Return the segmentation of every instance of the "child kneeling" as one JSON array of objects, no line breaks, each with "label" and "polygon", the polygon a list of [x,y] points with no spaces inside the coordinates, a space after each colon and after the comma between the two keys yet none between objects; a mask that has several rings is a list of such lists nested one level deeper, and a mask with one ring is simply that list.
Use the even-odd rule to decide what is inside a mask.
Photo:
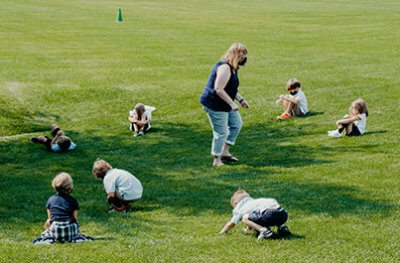
[{"label": "child kneeling", "polygon": [[110,210],[117,212],[129,212],[131,209],[131,202],[141,199],[142,195],[143,189],[141,182],[133,175],[127,171],[119,169],[114,168],[107,162],[103,160],[96,160],[93,166],[93,175],[97,178],[103,180],[104,187],[107,194],[107,199],[108,203],[112,206]]},{"label": "child kneeling", "polygon": [[285,224],[288,218],[288,214],[286,210],[281,207],[275,199],[269,198],[263,198],[253,199],[248,193],[240,189],[235,192],[231,198],[231,204],[233,207],[233,216],[220,232],[220,234],[225,234],[230,230],[241,220],[246,226],[259,232],[257,240],[272,238],[274,234],[270,227],[274,226],[278,226],[278,233],[280,237],[283,237],[291,235],[291,233]]},{"label": "child kneeling", "polygon": [[44,226],[45,230],[40,237],[33,241],[34,244],[50,244],[58,241],[61,242],[71,242],[76,243],[88,241],[92,241],[93,238],[85,236],[81,233],[78,221],[78,214],[79,206],[77,200],[70,195],[73,188],[73,181],[70,175],[66,173],[60,173],[52,180],[52,186],[57,193],[49,198],[46,206],[48,218]]},{"label": "child kneeling", "polygon": [[42,136],[35,138],[30,138],[31,142],[35,143],[42,144],[50,151],[55,152],[64,152],[70,150],[72,150],[76,148],[76,144],[72,142],[70,138],[67,136],[65,134],[57,125],[53,124],[51,127],[52,131],[51,134],[53,137],[53,139],[50,139],[50,138],[46,136]]},{"label": "child kneeling", "polygon": [[342,133],[345,129],[346,133],[346,136],[359,136],[365,133],[366,125],[366,119],[368,115],[368,110],[366,104],[364,100],[359,98],[352,103],[349,112],[351,114],[346,115],[341,119],[336,122],[338,129],[336,130],[328,131],[328,136],[335,138],[342,137]]}]

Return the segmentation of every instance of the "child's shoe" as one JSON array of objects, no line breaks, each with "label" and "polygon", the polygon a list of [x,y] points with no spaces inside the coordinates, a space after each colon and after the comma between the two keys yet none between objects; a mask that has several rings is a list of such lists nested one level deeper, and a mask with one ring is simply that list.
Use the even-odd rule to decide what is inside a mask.
[{"label": "child's shoe", "polygon": [[330,131],[328,132],[328,136],[334,138],[338,138],[342,137],[342,134],[337,130],[333,130],[335,131]]},{"label": "child's shoe", "polygon": [[278,233],[280,237],[286,237],[292,235],[292,234],[287,226],[283,225],[281,225],[278,229]]},{"label": "child's shoe", "polygon": [[276,118],[280,119],[278,120],[283,120],[291,118],[291,115],[285,112]]},{"label": "child's shoe", "polygon": [[144,136],[144,132],[142,131],[138,133],[140,136]]},{"label": "child's shoe", "polygon": [[33,143],[41,143],[39,139],[34,137],[33,137],[29,139],[31,140],[30,141]]},{"label": "child's shoe", "polygon": [[133,137],[138,137],[139,135],[136,131],[133,135]]},{"label": "child's shoe", "polygon": [[266,228],[262,228],[261,230],[260,228],[260,232],[257,238],[257,240],[268,239],[272,237],[273,235],[273,231],[270,229]]}]

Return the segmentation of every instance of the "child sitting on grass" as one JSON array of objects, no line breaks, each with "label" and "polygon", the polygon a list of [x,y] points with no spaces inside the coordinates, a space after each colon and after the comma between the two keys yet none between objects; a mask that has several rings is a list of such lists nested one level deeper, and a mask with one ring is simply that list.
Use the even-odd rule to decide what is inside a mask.
[{"label": "child sitting on grass", "polygon": [[44,226],[45,230],[40,237],[33,241],[34,244],[49,244],[57,241],[62,242],[71,242],[76,243],[94,240],[90,237],[84,236],[80,231],[78,220],[78,214],[79,206],[77,200],[70,195],[73,188],[73,181],[70,175],[66,173],[60,173],[52,180],[52,186],[57,193],[49,198],[46,205],[48,218]]},{"label": "child sitting on grass", "polygon": [[130,114],[128,118],[131,123],[130,125],[130,129],[133,133],[133,136],[136,137],[140,135],[144,135],[144,132],[147,132],[151,127],[150,123],[151,121],[151,112],[157,109],[154,107],[148,106],[141,103],[137,103],[132,111],[130,111]]},{"label": "child sitting on grass", "polygon": [[137,178],[127,171],[119,169],[114,168],[107,162],[103,160],[96,160],[93,166],[93,173],[96,178],[103,180],[105,190],[107,194],[107,199],[108,203],[112,206],[110,211],[121,212],[127,212],[131,211],[131,202],[141,199],[143,190],[142,184]]},{"label": "child sitting on grass", "polygon": [[30,138],[31,142],[35,143],[42,144],[50,151],[55,152],[64,152],[70,150],[72,150],[76,148],[76,144],[72,142],[70,138],[66,136],[65,135],[64,131],[63,131],[55,124],[54,123],[51,127],[52,132],[51,133],[54,139],[50,139],[50,138],[46,136],[42,136],[35,138]]},{"label": "child sitting on grass", "polygon": [[276,105],[283,104],[284,111],[280,116],[276,117],[280,120],[288,119],[293,116],[303,116],[308,113],[308,109],[307,100],[305,95],[301,88],[301,83],[295,78],[291,78],[287,83],[286,87],[290,94],[288,95],[280,95],[279,99],[276,101]]},{"label": "child sitting on grass", "polygon": [[360,98],[352,102],[349,112],[350,114],[346,115],[341,119],[336,122],[338,129],[336,130],[328,131],[328,136],[335,138],[342,137],[342,132],[346,129],[346,136],[359,136],[365,133],[366,125],[366,119],[368,115],[368,110],[365,101]]},{"label": "child sitting on grass", "polygon": [[240,189],[235,192],[231,198],[231,204],[234,208],[233,213],[233,217],[231,218],[220,232],[220,234],[225,234],[235,226],[240,220],[248,227],[258,231],[259,233],[257,240],[266,239],[273,237],[274,233],[270,228],[272,226],[277,226],[279,236],[283,237],[291,235],[288,227],[283,224],[288,220],[288,215],[287,211],[280,207],[280,206],[276,200],[271,198],[263,198],[253,199],[248,193]]}]

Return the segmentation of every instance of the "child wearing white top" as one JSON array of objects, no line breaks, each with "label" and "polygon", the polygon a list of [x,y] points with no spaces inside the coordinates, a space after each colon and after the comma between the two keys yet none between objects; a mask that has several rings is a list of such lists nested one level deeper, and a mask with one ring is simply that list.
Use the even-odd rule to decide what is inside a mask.
[{"label": "child wearing white top", "polygon": [[141,182],[133,175],[127,171],[119,169],[114,168],[107,162],[103,160],[97,160],[93,166],[93,173],[96,178],[103,180],[104,188],[107,194],[107,199],[108,203],[112,206],[112,210],[118,212],[128,212],[132,209],[130,203],[137,200],[141,199],[142,195],[143,189]]},{"label": "child wearing white top", "polygon": [[337,138],[342,137],[342,132],[346,129],[346,136],[359,136],[365,133],[366,125],[366,119],[369,113],[365,101],[360,98],[352,102],[349,112],[350,114],[346,115],[341,119],[336,122],[338,129],[336,130],[328,131],[328,136],[333,138]]},{"label": "child wearing white top", "polygon": [[304,93],[301,88],[301,83],[295,78],[291,78],[287,83],[286,87],[290,94],[288,95],[280,95],[279,99],[276,102],[277,105],[282,104],[284,108],[284,111],[280,116],[276,117],[280,120],[291,118],[293,116],[302,116],[308,114],[308,106],[306,97]]},{"label": "child wearing white top", "polygon": [[234,207],[233,212],[233,217],[226,224],[219,234],[225,234],[235,226],[240,220],[248,227],[259,231],[258,240],[263,239],[267,239],[273,237],[274,233],[270,228],[272,226],[277,226],[279,236],[284,237],[291,234],[287,226],[284,225],[288,218],[288,214],[286,210],[282,208],[276,200],[272,198],[263,198],[253,199],[248,193],[240,189],[235,192],[231,198],[231,205]]},{"label": "child wearing white top", "polygon": [[151,121],[152,116],[152,112],[157,109],[154,107],[148,106],[141,103],[137,103],[132,111],[129,112],[129,116],[128,119],[131,123],[130,125],[130,129],[133,133],[133,136],[136,137],[140,135],[144,135],[144,132],[148,131],[151,127],[150,123]]}]

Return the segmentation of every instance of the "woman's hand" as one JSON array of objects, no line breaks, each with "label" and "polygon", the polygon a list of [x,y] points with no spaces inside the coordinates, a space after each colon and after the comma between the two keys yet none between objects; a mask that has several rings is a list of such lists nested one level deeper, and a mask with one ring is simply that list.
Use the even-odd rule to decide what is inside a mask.
[{"label": "woman's hand", "polygon": [[250,108],[250,107],[246,100],[243,99],[240,103],[242,106],[242,107],[247,109]]},{"label": "woman's hand", "polygon": [[231,105],[232,110],[235,111],[239,111],[239,106],[235,103],[233,102]]}]

